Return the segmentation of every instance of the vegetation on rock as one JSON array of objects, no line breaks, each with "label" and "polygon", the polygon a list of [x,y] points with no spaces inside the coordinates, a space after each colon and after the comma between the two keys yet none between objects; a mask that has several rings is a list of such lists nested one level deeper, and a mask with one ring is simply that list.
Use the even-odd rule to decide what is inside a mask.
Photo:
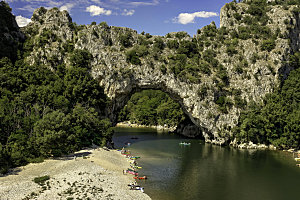
[{"label": "vegetation on rock", "polygon": [[251,141],[257,143],[271,144],[277,147],[285,149],[288,148],[300,148],[300,67],[299,69],[300,64],[299,60],[300,58],[300,54],[298,53],[293,56],[293,60],[297,60],[297,63],[292,63],[297,69],[291,72],[288,78],[284,81],[283,85],[274,92],[266,96],[262,104],[254,104],[245,112],[243,112],[239,120],[239,124],[235,130],[236,135],[234,136],[241,142],[247,142]]}]

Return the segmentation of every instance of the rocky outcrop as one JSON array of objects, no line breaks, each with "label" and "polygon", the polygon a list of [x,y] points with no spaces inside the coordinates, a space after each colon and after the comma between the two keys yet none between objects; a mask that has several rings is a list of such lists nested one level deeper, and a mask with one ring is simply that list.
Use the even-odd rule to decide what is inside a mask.
[{"label": "rocky outcrop", "polygon": [[[111,102],[106,114],[115,122],[117,113],[124,106],[135,91],[143,89],[159,89],[169,94],[171,98],[180,103],[184,112],[199,129],[186,128],[186,134],[195,136],[201,133],[207,142],[218,144],[223,144],[233,138],[232,129],[236,126],[241,111],[250,101],[260,102],[265,95],[271,92],[280,82],[279,77],[284,76],[289,72],[291,68],[286,61],[289,55],[299,50],[299,16],[292,12],[295,6],[291,6],[286,9],[281,6],[271,6],[267,14],[270,19],[266,21],[266,25],[271,31],[272,36],[278,34],[271,49],[262,48],[265,39],[255,38],[232,39],[234,31],[238,32],[244,24],[243,18],[250,15],[246,12],[248,5],[243,3],[234,4],[235,9],[231,8],[232,3],[223,7],[221,11],[221,29],[226,31],[221,37],[225,40],[222,44],[217,37],[210,36],[210,41],[202,41],[207,29],[215,29],[214,23],[198,31],[200,32],[192,38],[183,33],[178,34],[174,33],[163,36],[154,36],[138,34],[132,29],[109,26],[105,23],[82,26],[75,25],[66,11],[61,12],[56,9],[47,10],[42,8],[35,11],[31,22],[25,29],[27,34],[31,35],[34,47],[27,59],[30,64],[38,63],[46,65],[54,70],[57,65],[62,64],[69,65],[70,53],[67,49],[72,48],[88,50],[93,56],[91,72],[94,78],[98,80]],[[173,73],[176,63],[172,62],[172,55],[176,54],[179,50],[175,48],[167,48],[167,44],[174,41],[184,44],[190,42],[196,45],[197,53],[201,59],[205,59],[205,52],[212,52],[216,54],[211,57],[216,60],[217,66],[210,64],[209,73],[202,73],[195,71],[198,78],[195,82],[193,78],[185,79]],[[212,60],[205,60],[204,65]],[[135,61],[129,60],[132,55]],[[189,62],[194,58],[188,57]],[[188,73],[185,77],[189,77]]]}]

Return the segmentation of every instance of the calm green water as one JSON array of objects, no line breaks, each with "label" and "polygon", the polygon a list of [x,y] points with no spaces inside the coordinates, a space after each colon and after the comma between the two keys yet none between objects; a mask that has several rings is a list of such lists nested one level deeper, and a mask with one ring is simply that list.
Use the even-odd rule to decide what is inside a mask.
[{"label": "calm green water", "polygon": [[[293,200],[300,199],[300,168],[296,167],[292,155],[286,152],[272,151],[241,150],[228,147],[222,147],[206,144],[202,141],[196,140],[185,139],[178,136],[166,134],[158,134],[153,130],[149,129],[117,128],[113,139],[117,148],[122,146],[129,141],[132,144],[126,149],[130,149],[134,155],[142,156],[137,163],[143,167],[139,172],[142,175],[146,175],[150,178],[147,180],[140,180],[139,183],[145,187],[145,191],[153,200],[189,200],[191,199],[216,200]],[[191,146],[179,146],[180,141],[191,142]]]}]

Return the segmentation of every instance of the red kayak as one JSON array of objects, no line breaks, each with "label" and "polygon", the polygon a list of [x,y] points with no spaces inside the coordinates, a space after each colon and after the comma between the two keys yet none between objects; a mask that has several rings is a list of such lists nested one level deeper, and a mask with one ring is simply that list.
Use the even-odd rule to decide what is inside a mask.
[{"label": "red kayak", "polygon": [[126,170],[126,172],[133,175],[138,176],[138,173],[133,171]]},{"label": "red kayak", "polygon": [[138,177],[136,176],[132,178],[137,179],[141,179],[139,180],[143,179],[147,179],[147,176]]}]

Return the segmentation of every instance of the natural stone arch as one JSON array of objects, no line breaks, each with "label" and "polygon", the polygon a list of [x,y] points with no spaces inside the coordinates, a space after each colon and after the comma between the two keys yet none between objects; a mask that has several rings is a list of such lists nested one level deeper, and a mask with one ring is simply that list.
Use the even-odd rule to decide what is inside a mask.
[{"label": "natural stone arch", "polygon": [[184,121],[179,124],[178,125],[176,130],[174,131],[185,136],[195,138],[195,137],[199,138],[203,138],[202,132],[203,128],[198,127],[195,123],[193,117],[189,115],[183,104],[182,99],[177,95],[169,91],[165,88],[161,88],[153,85],[141,86],[137,85],[132,88],[132,90],[125,94],[115,94],[118,95],[114,98],[112,100],[106,111],[106,115],[110,118],[114,126],[116,124],[118,115],[120,111],[128,102],[132,96],[134,94],[143,90],[159,90],[167,94],[172,100],[180,105],[182,110],[183,111],[186,118]]},{"label": "natural stone arch", "polygon": [[[201,125],[205,119],[201,120],[193,116],[192,111],[198,108],[197,104],[200,100],[196,92],[200,85],[182,82],[174,78],[172,75],[164,74],[159,70],[150,68],[146,66],[131,66],[132,68],[129,73],[124,75],[124,73],[114,71],[113,69],[107,66],[103,66],[98,68],[94,68],[92,73],[94,77],[100,81],[100,85],[103,87],[105,92],[111,100],[110,106],[108,107],[107,114],[112,121],[116,122],[117,113],[125,106],[130,98],[135,92],[146,89],[151,89],[160,90],[166,93],[176,102],[180,104],[183,111],[193,124],[199,127],[199,131],[194,136],[202,134],[206,141],[210,141],[212,138],[216,139],[213,134],[214,130],[210,130],[206,127]],[[226,141],[222,141],[218,141],[223,144]],[[127,63],[124,67],[128,67]]]},{"label": "natural stone arch", "polygon": [[[217,101],[222,93],[216,81],[223,81],[218,74],[217,66],[210,65],[212,73],[208,74],[197,72],[197,82],[190,81],[187,76],[180,78],[172,72],[172,63],[168,57],[178,51],[171,48],[161,48],[158,53],[154,47],[157,40],[166,45],[170,40],[185,43],[191,42],[197,46],[201,45],[201,34],[205,33],[205,26],[193,38],[184,33],[171,33],[165,36],[152,36],[139,34],[134,30],[127,28],[109,26],[104,23],[98,25],[76,26],[66,11],[61,12],[57,9],[46,10],[40,8],[35,11],[31,23],[23,29],[29,31],[34,30],[32,37],[39,38],[44,30],[51,30],[52,37],[44,48],[38,47],[38,41],[34,40],[35,47],[26,59],[29,64],[39,64],[47,66],[51,69],[60,64],[70,65],[70,56],[69,52],[59,50],[64,48],[70,41],[75,49],[84,49],[89,51],[93,56],[91,73],[95,79],[99,80],[99,84],[104,87],[104,91],[111,100],[111,105],[107,111],[108,116],[114,119],[114,113],[121,108],[129,97],[135,90],[148,88],[159,89],[167,93],[181,105],[184,111],[197,126],[201,128],[205,141],[217,144],[223,144],[233,138],[232,128],[237,125],[242,108],[235,104],[224,112],[220,108]],[[225,96],[231,102],[235,101],[234,91],[239,91],[239,96],[246,102],[261,102],[265,95],[271,92],[280,84],[278,77],[288,74],[290,67],[284,64],[290,54],[299,51],[299,36],[300,32],[299,25],[299,15],[294,15],[292,11],[294,5],[287,10],[277,6],[272,6],[268,16],[272,19],[266,26],[273,32],[278,31],[290,38],[280,38],[276,39],[273,50],[268,51],[261,49],[261,41],[254,41],[250,39],[234,39],[238,42],[234,47],[236,52],[231,55],[228,51],[226,42],[212,41],[217,44],[193,49],[202,59],[206,50],[214,51],[213,57],[226,73],[227,84],[224,89],[229,92]],[[220,27],[225,28],[228,33],[225,39],[230,42],[233,38],[229,34],[238,29],[242,22],[232,17],[249,6],[244,3],[237,3],[234,10],[227,3],[220,11]],[[141,56],[139,62],[132,64],[126,57],[126,53],[139,46],[142,40],[149,42],[148,48],[149,54]],[[240,57],[247,62],[247,72],[243,76],[236,71],[236,66],[241,64]],[[208,88],[204,97],[198,94],[204,86]],[[128,40],[125,46],[120,39],[125,35]],[[212,23],[206,28],[217,30],[216,25]],[[285,20],[291,21],[288,27],[284,25]],[[256,55],[255,62],[252,62],[254,55]],[[54,58],[52,63],[49,58]],[[200,68],[199,62],[196,67]],[[161,70],[164,65],[165,70]],[[205,60],[206,64],[210,61]]]}]

